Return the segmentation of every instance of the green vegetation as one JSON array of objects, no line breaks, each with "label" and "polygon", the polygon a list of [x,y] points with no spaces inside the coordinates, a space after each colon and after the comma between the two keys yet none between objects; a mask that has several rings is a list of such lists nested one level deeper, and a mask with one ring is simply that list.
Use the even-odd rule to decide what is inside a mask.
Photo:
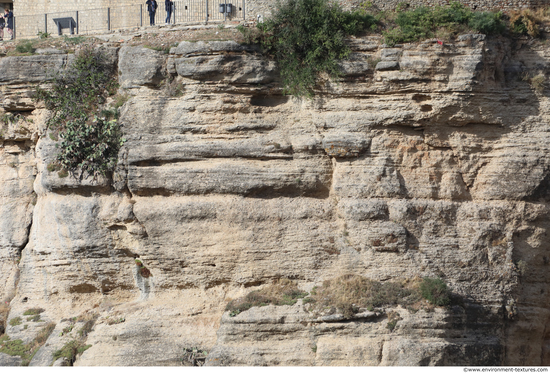
[{"label": "green vegetation", "polygon": [[43,312],[46,311],[42,308],[31,308],[29,309],[28,309],[22,314],[26,316],[33,315],[38,315]]},{"label": "green vegetation", "polygon": [[253,35],[266,52],[274,56],[280,68],[285,93],[302,96],[311,96],[320,76],[324,74],[334,78],[340,75],[338,60],[346,58],[351,51],[345,42],[346,36],[355,34],[374,25],[375,21],[374,17],[363,12],[347,12],[342,10],[340,6],[327,0],[288,0],[282,3],[278,3],[277,8],[272,17],[257,25],[260,32],[243,32],[245,28],[238,28],[249,42]]},{"label": "green vegetation", "polygon": [[11,113],[6,113],[0,116],[0,124],[3,124],[8,125],[16,123],[21,120],[25,121],[26,122],[32,123],[34,121],[30,118],[27,118],[23,115],[20,113],[15,114]]},{"label": "green vegetation", "polygon": [[399,43],[417,41],[423,39],[436,37],[438,31],[444,29],[448,33],[453,33],[464,32],[471,30],[488,34],[497,34],[502,33],[505,29],[505,24],[502,19],[503,17],[500,12],[495,13],[491,12],[474,12],[467,7],[457,2],[453,2],[446,6],[437,6],[433,8],[423,7],[419,7],[415,9],[398,12],[395,20],[396,28],[384,32],[385,40],[387,44],[392,45]]},{"label": "green vegetation", "polygon": [[16,326],[21,324],[22,322],[22,321],[21,317],[14,317],[16,318],[12,318],[9,322],[10,325],[12,326]]},{"label": "green vegetation", "polygon": [[72,366],[77,356],[82,354],[86,350],[92,346],[85,343],[85,342],[88,335],[92,330],[99,316],[97,313],[88,311],[76,317],[70,318],[71,324],[64,328],[60,334],[60,336],[67,335],[73,331],[76,322],[84,322],[84,324],[77,333],[78,337],[67,342],[61,349],[57,350],[53,353],[53,359],[54,361],[60,358],[66,358],[71,366]]},{"label": "green vegetation", "polygon": [[75,45],[83,43],[87,38],[84,36],[76,36],[70,37],[65,35],[63,38],[63,39],[65,43]]},{"label": "green vegetation", "polygon": [[47,167],[46,168],[48,172],[52,172],[59,171],[61,168],[59,164],[57,163],[48,163]]},{"label": "green vegetation", "polygon": [[[259,290],[253,291],[241,298],[230,301],[225,310],[230,311],[230,316],[234,316],[255,306],[278,305],[294,305],[298,299],[303,298],[303,304],[307,305],[309,312],[320,313],[324,311],[339,312],[346,318],[352,318],[362,307],[372,312],[375,307],[381,307],[402,306],[415,311],[422,307],[444,306],[450,303],[450,293],[444,281],[440,279],[420,278],[398,282],[382,282],[373,280],[357,275],[346,275],[333,279],[324,281],[322,286],[314,287],[308,296],[308,292],[301,292],[293,281],[282,279]],[[388,329],[393,330],[400,319],[398,314],[388,314]],[[423,298],[430,302],[432,306],[423,306],[421,302]]]},{"label": "green vegetation", "polygon": [[[310,297],[306,298],[311,304],[309,310],[315,312],[334,309],[343,314],[344,318],[350,318],[362,308],[372,311],[377,307],[389,307],[399,305],[415,311],[421,307],[422,298],[427,299],[432,305],[441,306],[447,305],[450,301],[450,293],[447,289],[446,285],[441,279],[419,279],[397,282],[380,282],[356,275],[347,275],[324,281],[322,286],[312,289]],[[398,320],[398,315],[393,315],[388,322],[388,329],[393,330]]]},{"label": "green vegetation", "polygon": [[505,29],[505,25],[503,21],[503,15],[499,12],[474,12],[468,22],[469,27],[473,30],[481,33],[490,35],[494,34],[497,35],[503,33]]},{"label": "green vegetation", "polygon": [[74,339],[66,343],[61,349],[57,350],[53,353],[53,359],[54,361],[60,358],[66,358],[71,366],[72,366],[75,361],[77,356],[80,355],[89,348],[91,347],[91,345],[87,345],[83,342],[79,340]]},{"label": "green vegetation", "polygon": [[182,360],[182,365],[191,366],[203,366],[205,362],[208,352],[197,347],[192,347],[190,348],[184,348]]},{"label": "green vegetation", "polygon": [[15,120],[15,118],[13,114],[11,113],[4,113],[0,118],[0,122],[2,122],[4,124],[9,124],[14,122]]},{"label": "green vegetation", "polygon": [[13,356],[21,356],[22,360],[22,365],[27,366],[41,346],[43,346],[55,327],[55,323],[49,323],[43,328],[39,332],[35,339],[27,344],[23,344],[23,340],[11,340],[7,335],[0,338],[0,352]]},{"label": "green vegetation", "polygon": [[[341,71],[338,62],[348,57],[350,50],[344,38],[364,32],[378,32],[384,35],[385,43],[391,46],[400,43],[413,42],[429,38],[452,39],[460,33],[477,32],[490,35],[496,35],[510,32],[514,34],[540,36],[541,24],[550,24],[550,9],[524,10],[513,12],[509,16],[499,12],[475,11],[456,1],[444,6],[410,8],[404,3],[394,11],[378,11],[372,3],[366,2],[357,10],[353,12],[343,11],[336,3],[329,0],[287,0],[278,3],[273,15],[255,28],[249,28],[239,25],[236,29],[241,32],[245,43],[250,44],[256,43],[261,45],[265,53],[274,57],[280,69],[285,94],[311,97],[319,84],[330,78],[339,78]],[[368,64],[375,66],[377,61]]]},{"label": "green vegetation", "polygon": [[0,352],[2,352],[12,356],[21,356],[25,355],[28,351],[28,349],[27,345],[24,345],[22,340],[9,340],[9,336],[6,336],[8,340],[4,340],[0,348]]},{"label": "green vegetation", "polygon": [[25,41],[21,41],[16,47],[16,52],[23,54],[30,54],[34,53],[35,49],[32,42],[27,40],[23,40]]},{"label": "green vegetation", "polygon": [[39,38],[40,39],[45,39],[50,37],[51,35],[51,33],[50,33],[39,31],[37,34],[37,35]]},{"label": "green vegetation", "polygon": [[391,332],[396,328],[398,321],[403,320],[397,312],[389,312],[387,316],[388,316],[388,324],[387,322],[386,328],[390,330],[390,332]]},{"label": "green vegetation", "polygon": [[245,297],[230,301],[225,309],[230,312],[230,316],[235,316],[255,306],[265,306],[270,304],[277,305],[294,305],[298,299],[303,298],[309,293],[305,292],[301,292],[293,281],[286,279],[280,279],[262,289],[250,292]]},{"label": "green vegetation", "polygon": [[54,76],[52,80],[53,84],[51,90],[37,89],[37,99],[44,100],[47,108],[52,111],[52,115],[47,124],[50,130],[60,137],[59,152],[56,162],[61,170],[59,177],[65,177],[69,172],[74,176],[79,175],[80,179],[90,176],[95,178],[99,175],[105,175],[113,170],[117,162],[118,152],[123,143],[121,130],[116,118],[111,115],[104,115],[109,112],[103,111],[101,115],[97,115],[98,110],[105,102],[107,96],[111,95],[116,88],[116,83],[113,75],[101,54],[90,49],[83,49],[77,56],[73,64],[62,73]]},{"label": "green vegetation", "polygon": [[424,278],[420,284],[420,292],[423,298],[427,300],[432,304],[438,306],[444,306],[450,304],[450,292],[447,287],[446,283],[442,279],[436,278]]},{"label": "green vegetation", "polygon": [[26,319],[26,321],[30,321],[35,322],[43,321],[42,319],[41,321],[41,317],[38,313],[37,315],[31,316]]},{"label": "green vegetation", "polygon": [[64,328],[63,327],[62,333],[61,331],[60,336],[66,335],[67,334],[71,332],[74,327],[74,324],[72,324],[68,326]]}]

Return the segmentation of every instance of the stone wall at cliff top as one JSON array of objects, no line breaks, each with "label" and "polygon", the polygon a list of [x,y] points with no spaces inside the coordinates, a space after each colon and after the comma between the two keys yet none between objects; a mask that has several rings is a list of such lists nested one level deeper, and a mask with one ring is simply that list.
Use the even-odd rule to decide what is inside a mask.
[{"label": "stone wall at cliff top", "polygon": [[[548,271],[550,105],[548,91],[536,92],[522,76],[549,72],[550,49],[541,44],[531,45],[486,39],[481,35],[466,35],[444,47],[431,40],[387,49],[374,37],[351,40],[354,52],[342,65],[344,76],[340,82],[327,83],[312,101],[282,95],[276,65],[252,48],[229,42],[182,42],[167,55],[145,47],[106,45],[104,49],[118,68],[121,93],[129,94],[120,116],[126,142],[119,156],[119,165],[112,178],[81,181],[47,170],[56,153],[55,142],[44,127],[48,112],[29,97],[50,71],[63,69],[73,56],[60,54],[0,58],[1,109],[18,115],[16,122],[2,123],[0,146],[0,295],[10,304],[9,320],[22,316],[22,325],[5,325],[11,339],[32,340],[42,324],[25,320],[24,311],[32,307],[43,307],[42,320],[57,322],[56,329],[30,365],[51,365],[51,353],[75,336],[79,328],[62,334],[78,315],[94,314],[98,317],[85,342],[91,345],[74,365],[179,365],[187,347],[208,350],[207,365],[525,365],[550,363]],[[381,281],[441,276],[462,302],[451,307],[413,313],[401,307],[379,309],[347,322],[337,315],[323,319],[316,318],[302,305],[253,308],[231,318],[224,308],[229,301],[281,278],[292,278],[305,291],[343,274],[355,274]],[[178,95],[161,83],[169,74],[183,90]],[[153,277],[141,277],[133,260],[139,256]],[[390,313],[401,317],[392,331],[386,327]]]}]

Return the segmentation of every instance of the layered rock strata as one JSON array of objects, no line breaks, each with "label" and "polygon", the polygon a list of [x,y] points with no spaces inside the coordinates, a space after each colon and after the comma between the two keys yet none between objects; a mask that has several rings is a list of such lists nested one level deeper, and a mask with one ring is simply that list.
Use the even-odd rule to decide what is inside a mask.
[{"label": "layered rock strata", "polygon": [[[313,100],[283,96],[276,65],[256,49],[231,42],[182,42],[167,55],[144,47],[110,46],[106,49],[118,71],[121,94],[129,95],[120,116],[126,141],[113,177],[82,181],[61,175],[47,167],[56,157],[55,138],[44,128],[48,112],[31,98],[34,85],[42,83],[50,70],[62,70],[72,57],[64,54],[0,58],[2,107],[13,118],[3,122],[0,155],[1,198],[0,245],[0,293],[11,306],[8,319],[23,317],[23,324],[5,327],[10,338],[31,341],[42,326],[21,316],[29,307],[43,307],[42,320],[56,322],[58,327],[30,365],[49,365],[51,352],[76,335],[79,326],[60,337],[70,318],[92,313],[98,317],[85,342],[91,345],[74,365],[180,365],[185,348],[195,347],[208,351],[207,365],[547,365],[550,360],[546,327],[549,319],[547,287],[550,167],[548,90],[535,90],[524,77],[549,73],[550,50],[541,45],[522,45],[506,40],[486,40],[483,35],[463,35],[453,44],[440,45],[434,40],[387,49],[377,38],[351,39],[354,54],[342,64],[343,79],[322,85]],[[339,316],[316,318],[303,305],[253,308],[231,318],[224,308],[227,302],[282,277],[295,280],[304,291],[342,274],[356,274],[380,281],[433,277],[443,277],[461,304],[414,313],[402,308],[378,309],[345,321]],[[153,275],[144,279],[133,259],[139,258]],[[395,329],[386,328],[390,314],[399,316]]]}]

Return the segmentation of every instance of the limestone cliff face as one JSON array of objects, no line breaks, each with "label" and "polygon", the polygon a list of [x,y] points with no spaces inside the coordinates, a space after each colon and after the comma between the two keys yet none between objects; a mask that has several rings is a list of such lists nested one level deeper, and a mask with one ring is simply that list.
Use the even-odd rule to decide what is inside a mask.
[{"label": "limestone cliff face", "polygon": [[[100,315],[85,342],[93,346],[77,359],[75,365],[178,365],[186,348],[195,347],[208,351],[207,365],[502,365],[550,364],[549,284],[550,110],[548,91],[537,92],[521,76],[549,72],[550,48],[487,39],[481,35],[462,35],[456,43],[442,46],[432,41],[386,49],[376,38],[352,39],[354,54],[342,64],[344,76],[338,83],[327,82],[312,101],[283,96],[275,64],[253,48],[230,42],[182,42],[167,55],[143,47],[105,46],[112,63],[118,66],[120,87],[130,95],[120,114],[126,140],[113,179],[79,181],[47,170],[55,155],[55,143],[44,127],[48,112],[30,98],[33,88],[53,69],[63,69],[72,56],[61,54],[0,58],[1,107],[17,116],[3,123],[0,150],[0,294],[10,302],[9,320],[31,307],[43,307],[42,319],[58,323],[48,342],[32,360],[31,365],[51,365],[51,354],[74,334],[61,332],[74,316],[94,312]],[[293,278],[304,291],[343,274],[357,274],[380,281],[428,276],[444,278],[455,295],[463,299],[461,305],[414,313],[402,308],[377,310],[346,321],[337,315],[315,319],[302,304],[253,308],[232,318],[224,311],[227,302],[278,278]],[[40,326],[31,322],[5,328],[12,339],[32,340]],[[138,256],[153,274],[142,278],[133,261]],[[401,317],[394,330],[386,328],[390,311]],[[167,75],[176,78],[169,86],[165,83]]]}]

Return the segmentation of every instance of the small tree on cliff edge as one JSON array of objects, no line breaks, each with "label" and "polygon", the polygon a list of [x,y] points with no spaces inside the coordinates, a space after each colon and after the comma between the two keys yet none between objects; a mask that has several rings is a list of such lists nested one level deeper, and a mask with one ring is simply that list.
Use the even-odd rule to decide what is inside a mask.
[{"label": "small tree on cliff edge", "polygon": [[338,61],[347,57],[351,50],[346,44],[344,38],[348,35],[355,34],[375,24],[375,19],[370,15],[358,12],[344,12],[339,5],[325,0],[287,0],[277,4],[277,8],[272,17],[257,26],[262,32],[260,42],[266,51],[274,56],[278,63],[283,81],[284,93],[301,96],[311,96],[319,75],[324,72],[333,78],[340,75]]}]

